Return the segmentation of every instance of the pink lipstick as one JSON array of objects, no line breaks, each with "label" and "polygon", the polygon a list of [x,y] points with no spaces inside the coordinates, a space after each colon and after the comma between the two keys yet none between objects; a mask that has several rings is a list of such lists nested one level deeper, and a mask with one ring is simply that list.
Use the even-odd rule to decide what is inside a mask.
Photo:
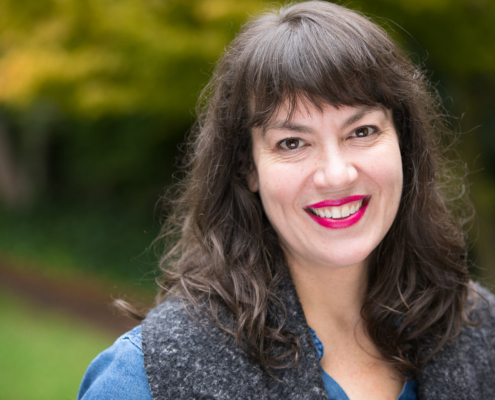
[{"label": "pink lipstick", "polygon": [[[321,226],[332,229],[340,229],[349,227],[357,223],[363,216],[369,203],[371,196],[363,196],[359,195],[357,196],[350,196],[345,198],[333,200],[326,200],[306,207],[306,211],[311,218]],[[311,208],[338,207],[349,203],[358,201],[364,199],[363,204],[360,209],[353,214],[343,218],[333,219],[335,218],[324,218],[314,214],[310,209]]]}]

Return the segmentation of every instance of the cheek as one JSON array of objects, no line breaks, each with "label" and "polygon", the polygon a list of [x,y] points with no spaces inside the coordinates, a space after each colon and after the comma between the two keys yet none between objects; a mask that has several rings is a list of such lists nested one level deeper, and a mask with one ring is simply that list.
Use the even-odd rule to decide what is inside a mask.
[{"label": "cheek", "polygon": [[390,185],[392,185],[399,198],[402,191],[403,183],[403,174],[402,161],[399,148],[398,147],[394,153],[394,157],[390,157],[390,162],[388,163],[387,174],[389,177],[388,181]]},{"label": "cheek", "polygon": [[400,158],[393,160],[389,159],[377,164],[377,172],[378,178],[382,184],[386,187],[392,187],[395,189],[402,188],[403,179],[402,166]]},{"label": "cheek", "polygon": [[389,203],[390,207],[398,207],[401,197],[403,185],[403,177],[402,162],[399,149],[398,148],[394,151],[377,159],[381,161],[376,164],[377,179],[386,196],[385,200]]},{"label": "cheek", "polygon": [[291,190],[291,186],[286,183],[291,181],[293,177],[281,168],[271,168],[260,173],[260,194],[264,202],[270,203],[275,201],[280,202],[285,198],[290,197]]},{"label": "cheek", "polygon": [[373,152],[369,152],[366,156],[359,159],[360,167],[360,173],[363,173],[373,186],[378,190],[380,202],[384,211],[388,214],[388,210],[395,215],[397,209],[400,202],[403,185],[403,176],[402,161],[398,144],[390,143],[389,146],[381,148],[380,151]]},{"label": "cheek", "polygon": [[289,205],[293,205],[297,200],[297,196],[301,188],[304,184],[304,170],[293,165],[285,164],[273,164],[269,165],[261,165],[258,172],[260,191],[260,195],[267,215],[276,210],[281,210]]},{"label": "cheek", "polygon": [[395,139],[375,151],[368,153],[365,162],[360,164],[377,177],[375,178],[384,184],[390,184],[402,186],[402,160],[398,143]]}]

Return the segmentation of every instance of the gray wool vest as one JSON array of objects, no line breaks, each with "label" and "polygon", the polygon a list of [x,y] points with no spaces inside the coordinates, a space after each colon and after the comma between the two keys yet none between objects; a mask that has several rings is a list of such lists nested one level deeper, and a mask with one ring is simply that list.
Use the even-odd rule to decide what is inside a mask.
[{"label": "gray wool vest", "polygon": [[[287,310],[285,329],[298,336],[301,346],[298,365],[277,371],[278,381],[269,376],[260,366],[237,347],[235,341],[224,332],[201,317],[191,318],[180,299],[169,299],[151,311],[142,324],[142,340],[145,368],[154,400],[199,399],[204,400],[217,399],[221,400],[243,399],[262,400],[267,399],[328,400],[311,334],[292,282],[288,278],[281,287],[281,295]],[[489,308],[478,308],[474,314],[483,318],[482,324],[476,327],[464,327],[459,337],[447,345],[429,361],[417,379],[419,400],[495,400],[495,297],[477,285],[477,289],[491,302]]]}]

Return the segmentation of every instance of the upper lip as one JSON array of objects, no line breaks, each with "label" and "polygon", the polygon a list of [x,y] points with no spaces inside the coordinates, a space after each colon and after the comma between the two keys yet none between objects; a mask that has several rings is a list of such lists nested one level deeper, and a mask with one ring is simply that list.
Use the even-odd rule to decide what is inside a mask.
[{"label": "upper lip", "polygon": [[318,208],[336,206],[340,206],[351,202],[358,201],[362,199],[368,197],[365,195],[355,195],[339,199],[330,199],[310,205],[307,206],[307,208]]}]

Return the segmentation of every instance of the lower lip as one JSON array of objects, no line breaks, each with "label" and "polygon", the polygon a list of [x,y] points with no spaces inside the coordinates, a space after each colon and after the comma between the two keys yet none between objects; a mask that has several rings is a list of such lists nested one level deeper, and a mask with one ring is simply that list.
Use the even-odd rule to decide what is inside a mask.
[{"label": "lower lip", "polygon": [[347,217],[339,219],[323,218],[314,215],[311,211],[307,211],[311,218],[315,221],[320,225],[327,228],[336,229],[340,229],[349,227],[357,223],[363,216],[367,208],[369,201],[368,199],[363,205],[357,212]]}]

